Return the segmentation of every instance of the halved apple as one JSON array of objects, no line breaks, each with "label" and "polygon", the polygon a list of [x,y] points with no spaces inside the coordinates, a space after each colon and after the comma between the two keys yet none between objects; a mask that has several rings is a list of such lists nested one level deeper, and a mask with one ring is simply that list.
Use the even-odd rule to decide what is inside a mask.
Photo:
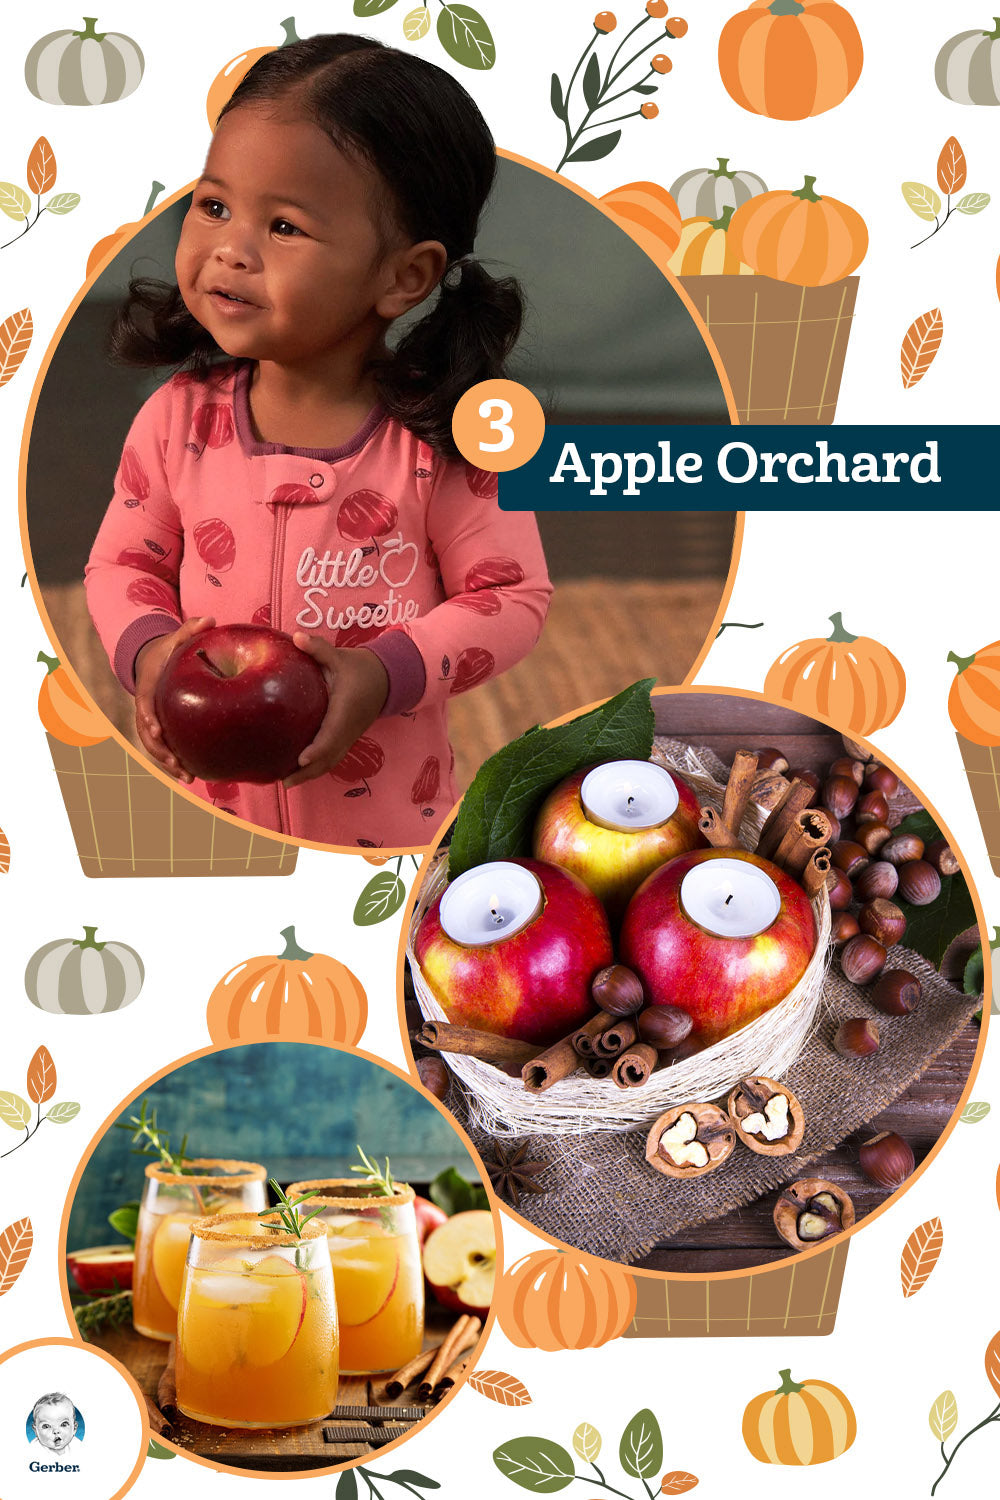
[{"label": "halved apple", "polygon": [[67,1253],[67,1264],[79,1289],[84,1292],[124,1290],[132,1287],[134,1252],[132,1245],[116,1244],[75,1251]]},{"label": "halved apple", "polygon": [[483,1209],[456,1213],[428,1236],[423,1249],[423,1263],[426,1279],[437,1300],[451,1310],[486,1317],[493,1295],[496,1265],[496,1246],[492,1215]]}]

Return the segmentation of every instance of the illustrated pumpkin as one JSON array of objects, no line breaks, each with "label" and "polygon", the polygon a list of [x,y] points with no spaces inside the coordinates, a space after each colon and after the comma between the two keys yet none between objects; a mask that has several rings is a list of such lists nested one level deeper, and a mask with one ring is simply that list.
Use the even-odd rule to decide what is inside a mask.
[{"label": "illustrated pumpkin", "polygon": [[48,670],[39,692],[38,711],[43,727],[57,740],[67,745],[85,746],[97,744],[109,738],[109,726],[97,709],[84,697],[61,666],[58,659],[40,651],[36,659],[45,663]]},{"label": "illustrated pumpkin", "polygon": [[[89,277],[97,265],[111,249],[116,244],[129,237],[139,229],[142,220],[121,225],[111,234],[104,236],[93,246],[86,264],[86,275]],[[164,189],[164,184],[154,180],[144,209],[142,219],[148,216],[158,196]]]},{"label": "illustrated pumpkin", "polygon": [[842,103],[859,80],[864,59],[861,38],[851,14],[834,0],[753,0],[747,9],[730,18],[719,37],[718,62],[722,83],[735,102],[751,113],[782,120],[799,120],[826,112]]},{"label": "illustrated pumpkin", "polygon": [[967,739],[978,745],[988,747],[1000,745],[1000,642],[995,642],[964,658],[953,652],[946,658],[959,669],[951,685],[948,702],[948,711],[955,729]]},{"label": "illustrated pumpkin", "polygon": [[[228,102],[236,88],[253,65],[264,56],[277,49],[271,45],[238,53],[217,74],[210,87],[206,100],[206,108],[210,127],[214,133],[222,109]],[[290,17],[280,23],[285,34],[284,40],[279,46],[289,45],[300,40],[296,33],[294,18]]]},{"label": "illustrated pumpkin", "polygon": [[95,18],[85,18],[82,31],[62,30],[46,34],[31,47],[25,62],[25,80],[31,94],[50,105],[93,106],[120,101],[134,92],[143,77],[144,59],[139,46],[130,37],[112,32],[98,33]]},{"label": "illustrated pumpkin", "polygon": [[995,18],[993,31],[979,29],[963,32],[951,37],[940,50],[935,63],[935,81],[941,93],[954,102],[964,105],[1000,106],[1000,18]]},{"label": "illustrated pumpkin", "polygon": [[672,184],[670,191],[684,219],[699,217],[718,219],[727,207],[736,208],[751,198],[767,191],[767,186],[757,174],[744,170],[729,169],[728,158],[719,157],[717,168],[701,168],[686,171]]},{"label": "illustrated pumpkin", "polygon": [[685,220],[679,244],[669,262],[669,269],[679,276],[705,275],[753,275],[752,269],[734,254],[727,230],[734,211],[732,207],[726,207],[718,219],[699,217]]},{"label": "illustrated pumpkin", "polygon": [[144,966],[138,954],[126,944],[114,941],[97,942],[95,927],[84,927],[84,939],[58,939],[44,945],[34,953],[27,966],[24,978],[25,989],[32,1004],[47,1013],[94,1014],[119,1010],[132,1003],[140,993],[144,978]]},{"label": "illustrated pumpkin", "polygon": [[762,1463],[798,1466],[810,1466],[831,1461],[846,1452],[854,1442],[857,1430],[856,1415],[846,1395],[836,1385],[813,1379],[800,1383],[793,1382],[789,1368],[779,1372],[781,1383],[776,1391],[767,1391],[755,1397],[745,1409],[742,1427],[744,1441],[751,1454]]},{"label": "illustrated pumpkin", "polygon": [[634,1279],[625,1269],[572,1251],[537,1251],[522,1258],[503,1275],[498,1292],[498,1317],[506,1337],[519,1347],[549,1350],[597,1348],[619,1337],[634,1317],[637,1293]]},{"label": "illustrated pumpkin", "polygon": [[281,931],[286,947],[278,956],[266,955],[250,958],[232,968],[216,986],[208,1001],[206,1017],[212,1040],[218,1044],[269,1040],[356,1043],[364,1032],[367,1019],[367,998],[364,988],[350,969],[332,957],[300,948],[293,926]]},{"label": "illustrated pumpkin", "polygon": [[863,261],[869,244],[866,223],[854,209],[834,198],[814,193],[815,177],[806,176],[803,187],[795,191],[771,191],[748,200],[734,213],[729,230],[731,251],[760,275],[798,286],[811,287],[826,285],[850,276]]},{"label": "illustrated pumpkin", "polygon": [[616,189],[603,196],[601,201],[623,224],[635,240],[658,266],[665,267],[680,239],[682,220],[680,212],[673,198],[663,187],[651,182],[635,182]]},{"label": "illustrated pumpkin", "polygon": [[765,696],[785,702],[803,714],[819,715],[833,722],[841,730],[865,737],[894,721],[904,701],[906,681],[902,665],[884,645],[870,638],[854,636],[844,629],[840,611],[829,618],[835,629],[827,639],[810,639],[790,647],[775,661],[768,672],[763,689]]}]

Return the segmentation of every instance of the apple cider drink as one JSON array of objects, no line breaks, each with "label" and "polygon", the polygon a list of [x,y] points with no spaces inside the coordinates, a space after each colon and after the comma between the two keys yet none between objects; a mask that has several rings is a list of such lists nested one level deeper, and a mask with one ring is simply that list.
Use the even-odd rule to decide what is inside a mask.
[{"label": "apple cider drink", "polygon": [[327,1416],[335,1406],[338,1386],[338,1331],[337,1310],[325,1229],[318,1221],[300,1224],[294,1232],[278,1212],[259,1215],[227,1214],[196,1219],[192,1224],[177,1321],[176,1388],[178,1408],[190,1418],[214,1425],[245,1428],[284,1427],[307,1424]]},{"label": "apple cider drink", "polygon": [[133,1298],[133,1325],[138,1332],[150,1338],[168,1341],[176,1337],[178,1306],[192,1223],[199,1218],[244,1209],[251,1213],[266,1208],[265,1167],[254,1163],[216,1159],[186,1160],[183,1171],[175,1171],[160,1162],[148,1164],[136,1235]]},{"label": "apple cider drink", "polygon": [[339,1315],[341,1367],[345,1373],[366,1374],[398,1370],[422,1350],[424,1329],[424,1282],[412,1187],[393,1182],[391,1192],[375,1193],[369,1184],[348,1179],[323,1179],[293,1184],[287,1191],[292,1200],[309,1194],[304,1210],[322,1209],[314,1223],[322,1225],[327,1234]]}]

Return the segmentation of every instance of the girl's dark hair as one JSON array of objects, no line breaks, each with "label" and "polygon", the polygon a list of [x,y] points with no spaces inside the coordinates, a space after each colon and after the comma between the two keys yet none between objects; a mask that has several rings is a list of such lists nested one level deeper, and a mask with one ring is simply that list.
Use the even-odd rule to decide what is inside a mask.
[{"label": "girl's dark hair", "polygon": [[[440,452],[456,456],[450,425],[457,400],[474,384],[500,375],[520,332],[524,308],[520,288],[513,278],[495,278],[471,257],[481,214],[496,176],[495,141],[474,101],[449,73],[413,55],[352,34],[317,35],[279,48],[261,57],[238,86],[218,118],[241,106],[291,100],[324,131],[339,150],[372,168],[378,181],[373,211],[385,236],[398,225],[413,241],[438,240],[444,245],[449,263],[435,303],[374,370],[382,401],[389,413]],[[205,372],[220,352],[212,337],[188,312],[175,285],[142,278],[134,281],[112,331],[112,353],[123,362],[143,365],[182,364]]]}]

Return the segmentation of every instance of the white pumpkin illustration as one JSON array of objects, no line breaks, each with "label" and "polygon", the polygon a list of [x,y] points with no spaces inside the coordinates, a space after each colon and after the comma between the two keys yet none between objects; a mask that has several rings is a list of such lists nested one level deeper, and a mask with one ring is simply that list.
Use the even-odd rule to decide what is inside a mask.
[{"label": "white pumpkin illustration", "polygon": [[96,18],[85,18],[82,31],[62,30],[46,34],[31,47],[25,62],[25,80],[30,92],[37,98],[51,105],[90,106],[116,102],[135,92],[143,76],[144,58],[139,46],[128,36],[108,31],[101,33],[96,30]]},{"label": "white pumpkin illustration", "polygon": [[33,1005],[49,1013],[87,1015],[122,1009],[138,997],[144,980],[144,966],[138,954],[126,944],[114,941],[97,942],[95,927],[84,927],[84,939],[58,939],[43,945],[30,959],[25,974],[25,990]]}]

